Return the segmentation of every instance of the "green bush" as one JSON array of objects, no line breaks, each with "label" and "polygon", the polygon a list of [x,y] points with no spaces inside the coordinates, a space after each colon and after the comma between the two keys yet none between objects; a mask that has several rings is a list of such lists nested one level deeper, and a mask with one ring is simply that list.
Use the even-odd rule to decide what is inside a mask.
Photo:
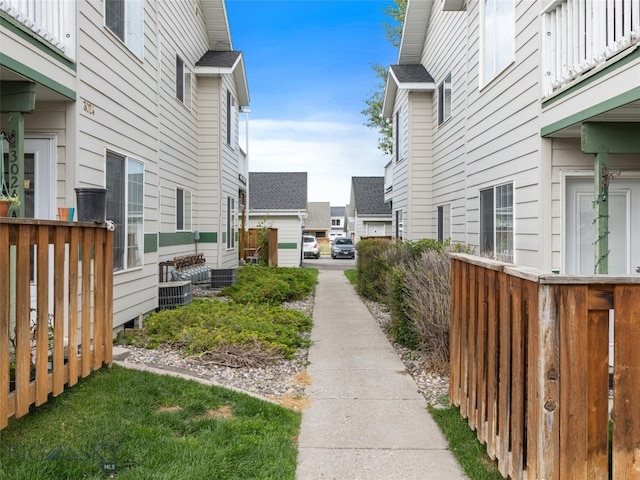
[{"label": "green bush", "polygon": [[134,331],[128,339],[130,345],[148,348],[155,348],[164,343],[178,348],[188,355],[195,355],[213,351],[222,347],[231,345],[252,348],[258,347],[262,350],[290,358],[298,347],[309,346],[309,342],[298,333],[310,331],[312,323],[310,318],[298,311],[277,306],[250,304],[246,305],[202,299],[195,299],[191,305],[171,310],[164,310],[153,314],[148,317],[142,330]]},{"label": "green bush", "polygon": [[363,239],[358,242],[356,246],[357,254],[356,260],[357,280],[357,290],[359,294],[371,300],[382,302],[386,302],[388,294],[388,276],[393,266],[385,255],[391,244],[390,240],[380,239]]},{"label": "green bush", "polygon": [[309,269],[274,267],[245,266],[238,270],[237,283],[222,290],[222,294],[230,298],[235,302],[244,304],[253,303],[260,303],[274,305],[278,305],[285,301],[303,299],[311,293],[317,281],[317,270]]},{"label": "green bush", "polygon": [[367,239],[358,242],[357,273],[357,289],[360,294],[369,299],[387,304],[391,313],[391,333],[395,341],[408,348],[421,348],[428,353],[435,369],[442,369],[448,360],[449,306],[450,277],[448,252],[473,253],[472,249],[460,244],[453,244],[432,239],[423,239],[415,241],[392,242],[375,239]]},{"label": "green bush", "polygon": [[391,313],[391,333],[395,341],[408,348],[415,349],[420,346],[420,340],[415,328],[415,325],[411,317],[411,312],[407,301],[408,293],[406,290],[406,272],[402,269],[398,268],[394,268],[391,277],[391,295],[389,300],[389,306]]}]

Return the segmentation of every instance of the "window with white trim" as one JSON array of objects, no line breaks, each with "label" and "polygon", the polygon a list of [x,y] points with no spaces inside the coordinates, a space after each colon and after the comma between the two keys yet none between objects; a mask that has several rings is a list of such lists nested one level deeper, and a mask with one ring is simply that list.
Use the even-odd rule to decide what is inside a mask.
[{"label": "window with white trim", "polygon": [[113,221],[117,225],[114,234],[114,272],[142,266],[144,234],[143,228],[144,196],[144,165],[140,161],[108,151],[106,155],[106,218]]},{"label": "window with white trim", "polygon": [[480,191],[480,253],[489,255],[498,260],[509,262],[514,262],[514,230],[513,199],[513,184],[509,183]]},{"label": "window with white trim", "polygon": [[144,2],[140,0],[105,0],[105,26],[129,48],[138,58],[143,58],[143,34]]},{"label": "window with white trim", "polygon": [[176,231],[190,231],[192,228],[192,203],[191,192],[181,188],[176,188]]},{"label": "window with white trim", "polygon": [[438,89],[438,124],[440,125],[446,121],[451,115],[451,75],[450,72],[440,85]]},{"label": "window with white trim", "polygon": [[451,239],[451,204],[445,204],[437,207],[437,241],[444,242]]},{"label": "window with white trim", "polygon": [[398,109],[395,116],[395,161],[399,163],[402,159],[403,154],[402,149],[403,149],[402,134],[402,120],[401,109]]},{"label": "window with white trim", "polygon": [[514,59],[515,28],[514,7],[514,0],[482,0],[481,5],[481,50],[480,77],[481,85],[486,85],[511,63]]},{"label": "window with white trim", "polygon": [[187,108],[191,108],[192,100],[192,75],[191,73],[180,56],[176,55],[176,98],[182,102]]},{"label": "window with white trim", "polygon": [[229,195],[227,198],[226,241],[226,245],[227,249],[235,248],[236,222],[235,198]]}]

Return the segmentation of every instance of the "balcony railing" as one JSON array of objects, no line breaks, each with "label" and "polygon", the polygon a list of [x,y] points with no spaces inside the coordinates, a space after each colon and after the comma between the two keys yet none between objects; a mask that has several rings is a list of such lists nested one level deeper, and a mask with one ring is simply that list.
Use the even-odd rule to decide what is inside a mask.
[{"label": "balcony railing", "polygon": [[544,96],[549,95],[586,72],[600,65],[629,47],[640,43],[640,2],[636,0],[554,0],[543,12],[544,29],[543,34],[543,72]]},{"label": "balcony railing", "polygon": [[27,414],[31,405],[39,406],[47,401],[49,394],[56,396],[63,392],[65,385],[71,386],[94,370],[112,363],[113,268],[113,234],[100,224],[0,218],[0,429],[6,427],[10,416],[20,417]]},{"label": "balcony railing", "polygon": [[76,0],[0,0],[0,10],[7,14],[17,22],[33,32],[42,39],[61,51],[70,59],[75,60],[75,45],[76,41],[75,16]]},{"label": "balcony railing", "polygon": [[[498,467],[505,478],[558,480],[573,479],[623,480],[640,478],[638,467],[638,450],[640,443],[640,383],[640,276],[577,276],[546,274],[535,270],[462,254],[452,254],[450,398],[487,448],[488,454],[498,462]],[[609,331],[613,321],[613,374],[610,386]],[[609,387],[614,392],[610,416]],[[609,421],[614,426],[610,434]]]}]

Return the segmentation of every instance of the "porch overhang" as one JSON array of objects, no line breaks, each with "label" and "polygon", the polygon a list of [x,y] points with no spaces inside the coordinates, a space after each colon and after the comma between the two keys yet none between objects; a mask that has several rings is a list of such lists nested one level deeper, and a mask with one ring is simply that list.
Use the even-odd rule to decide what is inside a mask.
[{"label": "porch overhang", "polygon": [[609,171],[609,154],[640,154],[640,138],[638,134],[640,130],[640,122],[634,123],[608,123],[588,122],[581,125],[581,148],[584,153],[595,155],[594,162],[594,216],[595,235],[594,244],[594,274],[608,274],[609,238],[609,182],[612,175]]}]

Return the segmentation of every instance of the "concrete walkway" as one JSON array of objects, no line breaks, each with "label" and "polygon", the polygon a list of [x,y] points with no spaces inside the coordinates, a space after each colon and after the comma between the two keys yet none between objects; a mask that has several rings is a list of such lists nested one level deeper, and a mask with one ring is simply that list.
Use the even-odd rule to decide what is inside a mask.
[{"label": "concrete walkway", "polygon": [[344,275],[343,271],[321,269],[314,302],[312,339],[314,343],[310,349],[308,370],[313,382],[308,388],[311,406],[303,412],[296,477],[300,480],[332,479],[337,480],[445,480],[466,478],[450,451],[444,438],[426,408],[426,401],[383,333]]}]

